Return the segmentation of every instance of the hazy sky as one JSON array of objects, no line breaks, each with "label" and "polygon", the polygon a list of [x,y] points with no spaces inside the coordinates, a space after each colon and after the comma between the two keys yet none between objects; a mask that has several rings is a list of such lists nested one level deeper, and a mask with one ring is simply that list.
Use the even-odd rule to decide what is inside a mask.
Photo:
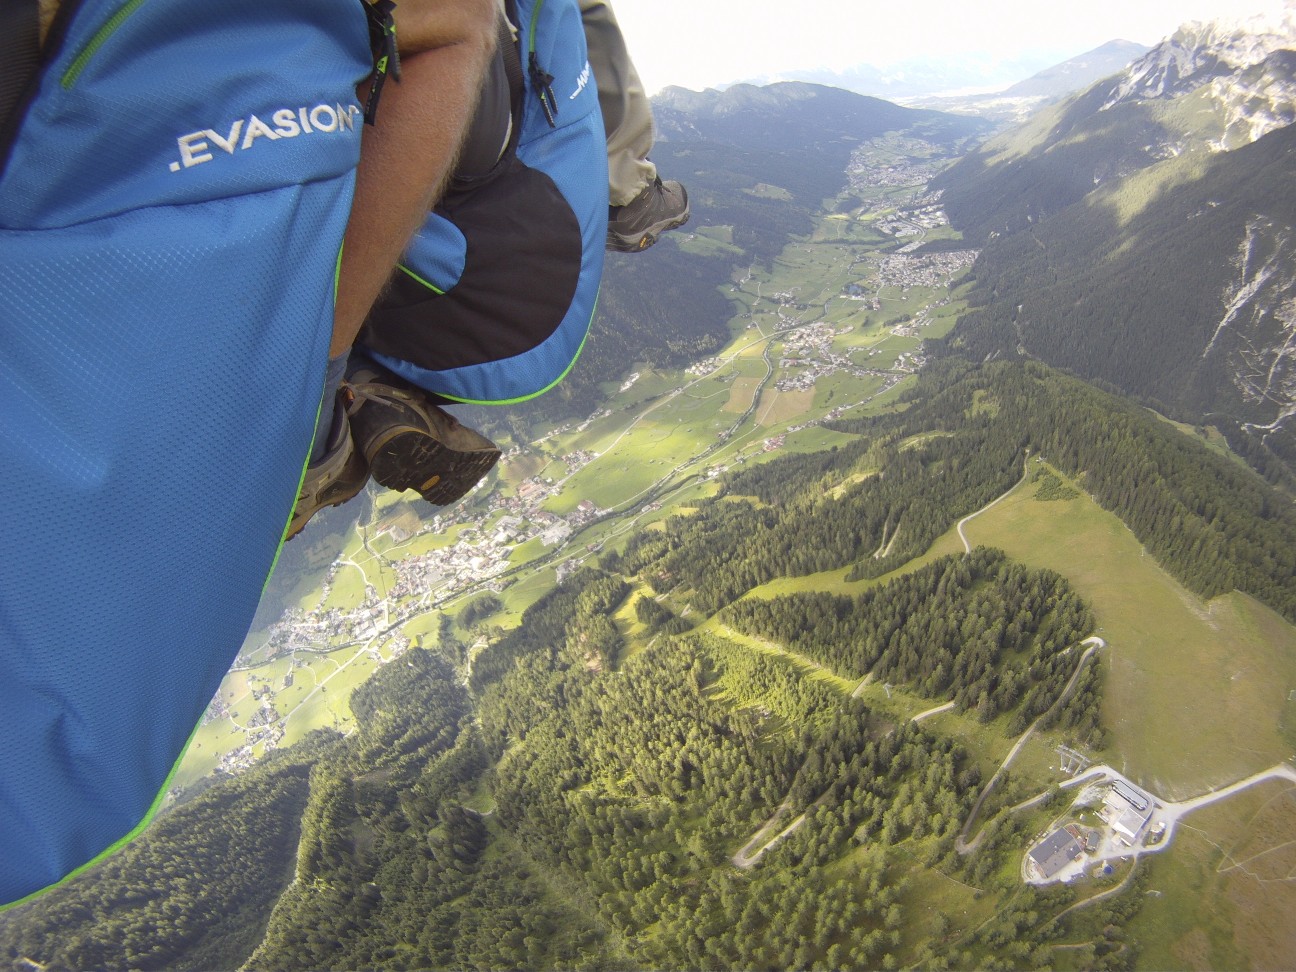
[{"label": "hazy sky", "polygon": [[697,89],[799,68],[844,68],[863,63],[884,67],[900,61],[972,51],[1010,59],[1041,52],[1058,61],[1080,54],[1109,40],[1124,39],[1151,46],[1185,22],[1231,16],[1296,7],[1296,0],[1073,0],[1056,5],[1044,0],[797,0],[612,0],[638,69],[650,94],[671,83]]}]

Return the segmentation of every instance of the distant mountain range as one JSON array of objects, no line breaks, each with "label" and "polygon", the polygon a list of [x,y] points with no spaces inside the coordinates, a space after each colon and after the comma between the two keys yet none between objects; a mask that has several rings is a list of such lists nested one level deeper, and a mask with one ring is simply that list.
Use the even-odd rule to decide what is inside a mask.
[{"label": "distant mountain range", "polygon": [[997,121],[1021,121],[1042,106],[1058,101],[1122,70],[1132,62],[1148,52],[1148,47],[1124,40],[1114,40],[1086,53],[1046,68],[1001,90],[986,94],[958,95],[926,95],[906,100],[908,104],[962,114],[969,114]]},{"label": "distant mountain range", "polygon": [[1296,470],[1296,249],[1296,60],[1296,33],[1279,27],[1256,30],[1196,24],[1185,27],[1118,73],[1002,135],[952,166],[936,180],[951,218],[972,240],[987,245],[975,269],[977,310],[962,321],[952,343],[977,356],[1025,354],[1109,383],[1186,420],[1220,425],[1238,450],[1275,476]]},{"label": "distant mountain range", "polygon": [[856,93],[896,101],[955,94],[972,90],[987,91],[1001,89],[1018,80],[1049,68],[1056,60],[1048,54],[1030,53],[1007,59],[987,54],[967,53],[959,56],[940,58],[914,58],[884,67],[861,64],[839,71],[824,68],[798,70],[744,79],[746,83],[764,86],[784,81],[797,81],[839,88]]},{"label": "distant mountain range", "polygon": [[1146,46],[1125,40],[1113,40],[1090,51],[1039,72],[1005,89],[1001,94],[1006,97],[1038,98],[1053,99],[1060,98],[1084,88],[1123,69],[1150,49]]},{"label": "distant mountain range", "polygon": [[[1150,49],[1125,40],[1114,40],[1081,55],[1056,63],[1046,56],[1026,55],[1009,60],[973,55],[937,60],[914,60],[883,69],[864,64],[843,71],[811,70],[788,72],[777,80],[800,81],[829,86],[918,107],[978,116],[995,120],[1019,120],[1045,103],[1057,100],[1119,71]],[[764,78],[766,84],[776,79]]]},{"label": "distant mountain range", "polygon": [[700,93],[677,87],[666,88],[654,101],[654,114],[660,143],[692,138],[711,144],[728,145],[743,152],[758,151],[801,161],[795,181],[830,179],[837,190],[841,183],[837,162],[844,168],[852,147],[864,140],[889,131],[905,131],[945,145],[986,131],[987,126],[936,111],[902,107],[891,102],[832,87],[802,82],[783,82],[760,87],[741,83],[720,91],[712,89]]}]

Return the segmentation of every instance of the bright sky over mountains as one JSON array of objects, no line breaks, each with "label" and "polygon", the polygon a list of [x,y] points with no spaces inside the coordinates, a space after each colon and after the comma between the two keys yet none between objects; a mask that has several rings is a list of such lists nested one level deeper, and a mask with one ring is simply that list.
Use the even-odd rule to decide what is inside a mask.
[{"label": "bright sky over mountains", "polygon": [[1123,39],[1151,46],[1186,22],[1296,9],[1296,0],[1075,0],[1057,5],[1041,0],[799,0],[793,2],[738,0],[611,0],[649,93],[671,84],[698,89],[800,69],[826,68],[841,70],[861,63],[884,67],[905,61],[977,53],[1015,61],[1026,55],[1047,55],[1047,65],[1084,53],[1110,40]]}]

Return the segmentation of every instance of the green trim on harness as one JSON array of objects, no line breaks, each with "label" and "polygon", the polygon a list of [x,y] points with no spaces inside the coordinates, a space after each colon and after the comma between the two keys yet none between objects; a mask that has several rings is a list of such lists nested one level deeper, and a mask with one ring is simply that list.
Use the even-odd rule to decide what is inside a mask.
[{"label": "green trim on harness", "polygon": [[420,276],[403,264],[398,264],[398,268],[418,283],[437,294],[444,296],[446,292]]},{"label": "green trim on harness", "polygon": [[0,904],[0,914],[31,902],[68,883],[124,849],[142,834],[152,822],[160,810],[174,778],[202,724],[201,718],[172,767],[162,787],[142,819],[132,830],[91,860],[72,871],[56,882],[8,904]]},{"label": "green trim on harness", "polygon": [[68,89],[72,87],[95,53],[136,9],[143,4],[144,0],[128,0],[130,1],[108,20],[99,30],[72,63],[61,79],[62,88]]}]

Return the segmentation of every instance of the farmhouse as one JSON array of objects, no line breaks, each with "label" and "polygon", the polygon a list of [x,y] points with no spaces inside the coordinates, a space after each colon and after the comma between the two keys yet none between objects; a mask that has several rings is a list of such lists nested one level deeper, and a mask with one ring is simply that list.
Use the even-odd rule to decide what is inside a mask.
[{"label": "farmhouse", "polygon": [[1083,847],[1075,835],[1066,828],[1061,828],[1052,833],[1029,852],[1029,869],[1032,875],[1042,880],[1050,880],[1069,863],[1081,857],[1083,853]]}]

